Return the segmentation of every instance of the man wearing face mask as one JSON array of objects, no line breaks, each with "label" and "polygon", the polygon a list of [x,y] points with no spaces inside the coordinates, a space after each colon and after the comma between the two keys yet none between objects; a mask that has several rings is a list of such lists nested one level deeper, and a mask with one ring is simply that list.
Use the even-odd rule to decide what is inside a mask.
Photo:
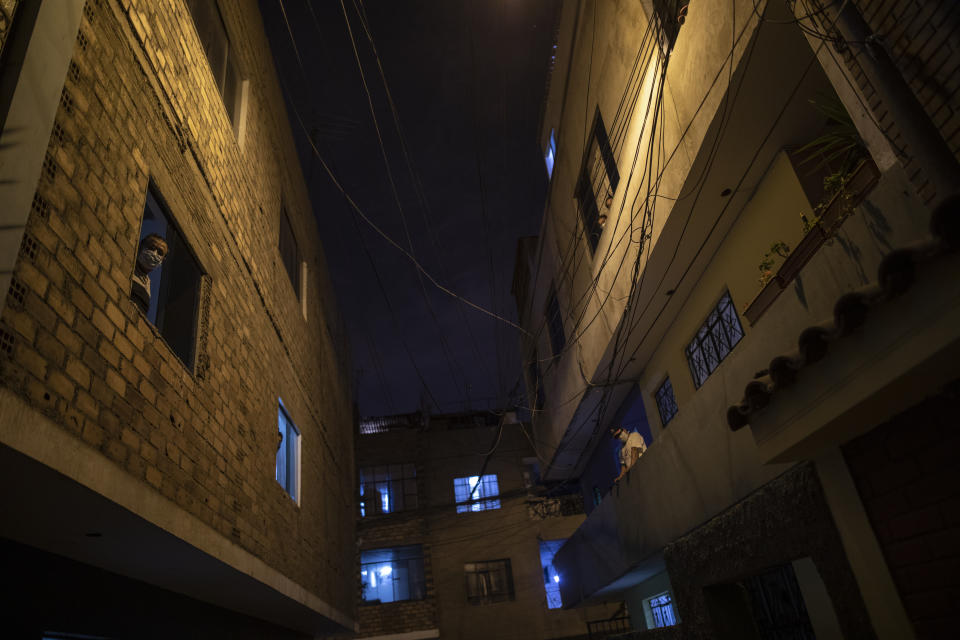
[{"label": "man wearing face mask", "polygon": [[131,298],[143,312],[147,313],[150,305],[151,285],[149,273],[161,265],[168,252],[168,246],[164,238],[156,234],[149,234],[142,239],[140,245],[134,273],[132,277]]},{"label": "man wearing face mask", "polygon": [[646,450],[646,445],[642,435],[636,432],[629,432],[621,427],[618,427],[610,430],[612,436],[621,441],[622,445],[619,453],[620,463],[620,474],[615,478],[614,483],[618,482],[626,473]]}]

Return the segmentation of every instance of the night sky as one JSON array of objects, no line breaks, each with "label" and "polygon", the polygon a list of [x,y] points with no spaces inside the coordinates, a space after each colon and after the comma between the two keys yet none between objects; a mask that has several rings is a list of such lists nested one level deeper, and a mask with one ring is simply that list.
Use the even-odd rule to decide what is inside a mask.
[{"label": "night sky", "polygon": [[[287,106],[341,311],[351,335],[357,398],[362,416],[402,413],[424,407],[443,412],[508,406],[518,401],[520,369],[518,331],[459,302],[419,276],[414,264],[353,212],[313,155],[308,138],[296,120],[295,108],[312,134],[318,150],[364,213],[405,249],[412,240],[412,254],[440,283],[488,310],[515,322],[516,310],[510,291],[517,238],[539,233],[547,179],[538,142],[538,128],[558,3],[548,0],[457,0],[344,2],[393,175],[400,207],[392,192],[340,1],[261,0],[260,5],[279,75],[287,93]],[[410,160],[421,189],[411,177],[362,16],[370,30],[396,108]]]}]

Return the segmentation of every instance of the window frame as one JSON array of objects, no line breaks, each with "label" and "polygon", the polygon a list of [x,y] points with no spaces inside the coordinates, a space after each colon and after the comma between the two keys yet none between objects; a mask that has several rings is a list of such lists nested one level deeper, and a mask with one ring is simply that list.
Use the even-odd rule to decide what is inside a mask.
[{"label": "window frame", "polygon": [[[691,340],[684,349],[688,365],[695,387],[699,389],[718,368],[745,336],[743,325],[740,321],[739,314],[732,300],[729,290],[725,290],[717,302],[711,309]],[[723,323],[732,318],[739,334],[734,341],[727,332],[728,326]],[[727,342],[721,346],[714,334],[719,329],[720,336]],[[713,351],[703,351],[704,344]],[[726,347],[721,354],[720,346]],[[712,362],[707,356],[713,355]]]},{"label": "window frame", "polygon": [[[591,256],[596,252],[605,225],[601,223],[601,211],[597,201],[603,195],[605,201],[607,195],[612,196],[616,193],[620,178],[618,168],[598,104],[596,108],[589,140],[585,148],[573,196],[578,202],[578,213],[585,234],[587,238]],[[599,194],[595,186],[599,177],[598,186],[606,186],[607,194]]]},{"label": "window frame", "polygon": [[[419,544],[384,547],[360,550],[360,568],[361,591],[360,606],[369,606],[423,600],[427,598],[426,578],[423,546]],[[365,597],[366,586],[365,571],[376,570],[376,565],[391,564],[391,570],[388,575],[396,573],[393,564],[405,563],[408,577],[406,585],[409,597],[403,598],[396,598],[386,601],[378,599],[368,601]],[[405,550],[411,550],[410,556],[388,560],[364,561],[364,555],[371,555],[377,552],[389,551],[402,557]],[[418,562],[417,570],[413,572],[415,576],[410,576],[410,562]],[[381,573],[381,579],[385,576]]]},{"label": "window frame", "polygon": [[[653,393],[661,424],[664,429],[680,410],[676,400],[674,388],[668,374]],[[667,416],[664,411],[672,408],[672,411]],[[669,398],[664,397],[669,393]],[[665,406],[667,400],[670,403]]]},{"label": "window frame", "polygon": [[552,176],[556,166],[557,150],[556,133],[555,128],[552,127],[547,141],[547,147],[544,153],[544,159],[548,176],[548,182],[552,180]]},{"label": "window frame", "polygon": [[[148,182],[137,236],[136,251],[131,268],[131,289],[130,298],[138,312],[144,316],[148,323],[162,339],[163,343],[193,376],[197,374],[199,357],[201,352],[200,319],[204,312],[203,293],[205,282],[209,277],[202,264],[172,212],[169,203],[152,177]],[[152,201],[156,208],[153,214],[162,217],[164,224],[164,239],[168,246],[168,252],[162,264],[152,271],[150,303],[146,312],[133,300],[132,287],[141,241],[152,232],[144,233],[144,223]],[[188,353],[182,353],[176,339],[169,334],[167,304],[172,280],[177,278],[170,271],[179,259],[189,260],[189,268],[196,273],[193,286],[192,309],[189,321],[189,344]],[[176,321],[180,316],[174,313],[169,316]],[[168,269],[164,278],[164,268]]]},{"label": "window frame", "polygon": [[[302,432],[293,420],[282,399],[278,397],[278,432],[283,434],[283,438],[277,448],[274,472],[274,478],[292,500],[299,506],[301,502],[302,444]],[[281,479],[281,450],[285,450],[283,456],[285,463],[285,479]],[[280,430],[280,423],[282,419],[287,429],[287,434]],[[296,437],[291,447],[289,434],[291,430]],[[291,471],[291,464],[295,467]]]},{"label": "window frame", "polygon": [[[248,96],[248,81],[243,76],[235,60],[235,50],[218,0],[185,0],[186,6],[209,68],[227,117],[237,137],[241,139],[244,127],[243,122],[246,112],[246,100]],[[216,20],[223,34],[224,42],[223,61],[219,72],[215,69],[208,50],[215,43],[205,39],[197,20],[196,5],[205,2],[212,3],[212,13],[206,18]],[[226,93],[231,76],[231,70],[233,79],[232,97],[228,106]]]},{"label": "window frame", "polygon": [[547,320],[548,332],[552,354],[555,357],[561,354],[566,345],[567,338],[559,302],[555,285],[551,284],[549,289],[545,307],[545,315]]},{"label": "window frame", "polygon": [[[515,600],[515,592],[510,558],[499,559],[469,562],[464,564],[465,588],[467,602],[472,605],[484,605]],[[499,565],[496,569],[498,573],[502,572],[503,588],[494,593],[478,594],[471,594],[471,576],[494,576],[494,568]],[[479,578],[477,582],[478,587],[484,583],[492,585],[493,581]]]},{"label": "window frame", "polygon": [[671,591],[668,590],[643,599],[643,608],[648,629],[662,628],[678,625],[678,616]]},{"label": "window frame", "polygon": [[[298,240],[285,205],[281,204],[278,232],[278,239],[277,248],[283,268],[294,291],[297,301],[301,302],[304,297],[302,289],[305,278],[303,267],[304,263]],[[293,253],[289,256],[287,252],[292,248]],[[285,236],[290,244],[285,246]],[[292,258],[293,262],[288,261]]]},{"label": "window frame", "polygon": [[[494,474],[485,474],[481,476],[471,476],[457,477],[453,478],[454,488],[454,497],[457,514],[466,513],[472,513],[500,509],[501,505],[498,476]],[[471,478],[477,478],[477,489],[474,494],[474,487],[471,483]],[[461,489],[467,489],[466,497],[462,499],[458,496],[462,493]],[[485,492],[490,490],[491,484],[497,493],[489,494]],[[472,499],[470,495],[477,495]]]},{"label": "window frame", "polygon": [[[378,465],[367,465],[359,468],[360,490],[358,504],[361,518],[380,516],[414,510],[419,507],[419,500],[416,470],[416,464],[409,463],[393,463]],[[389,510],[382,510],[382,502],[375,499],[380,489],[380,485],[385,485],[389,496],[388,500]],[[365,496],[369,493],[370,497],[369,501],[372,506],[378,504],[378,508],[372,509],[367,513]],[[394,492],[394,486],[396,482],[400,482],[400,500],[397,501]],[[372,472],[374,480],[364,482],[364,470]],[[400,468],[400,478],[394,478],[392,474],[394,466]],[[380,469],[384,470],[385,480],[378,480]],[[402,504],[401,508],[391,508],[396,503]],[[412,475],[406,474],[412,470]],[[412,495],[412,505],[409,499]],[[383,492],[378,495],[383,496]]]}]

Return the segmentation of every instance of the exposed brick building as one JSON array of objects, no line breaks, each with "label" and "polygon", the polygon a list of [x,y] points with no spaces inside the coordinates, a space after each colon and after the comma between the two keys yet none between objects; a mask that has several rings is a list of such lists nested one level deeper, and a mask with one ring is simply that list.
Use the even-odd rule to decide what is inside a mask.
[{"label": "exposed brick building", "polygon": [[358,622],[361,638],[558,638],[586,636],[588,621],[611,618],[619,605],[599,605],[576,611],[559,609],[559,575],[551,568],[552,553],[583,519],[581,496],[561,486],[554,498],[539,481],[537,457],[523,431],[529,429],[509,413],[503,417],[484,412],[427,416],[417,414],[362,420],[357,457],[361,486],[358,540],[360,566]]},{"label": "exposed brick building", "polygon": [[[73,0],[61,2],[4,2],[0,78],[0,362],[0,548],[4,587],[1,636],[38,638],[51,630],[101,637],[298,637],[353,629],[354,546],[353,415],[346,341],[256,2]],[[164,236],[168,254],[150,275],[143,311],[131,297],[141,240],[151,233]]]}]

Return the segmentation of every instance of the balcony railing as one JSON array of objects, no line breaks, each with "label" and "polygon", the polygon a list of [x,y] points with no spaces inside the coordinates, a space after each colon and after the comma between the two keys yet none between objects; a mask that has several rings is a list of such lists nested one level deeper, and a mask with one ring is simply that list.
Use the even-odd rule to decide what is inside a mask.
[{"label": "balcony railing", "polygon": [[611,638],[621,634],[630,633],[632,630],[629,616],[620,616],[612,618],[587,622],[589,639]]},{"label": "balcony railing", "polygon": [[544,498],[529,498],[527,502],[529,516],[531,520],[542,520],[547,518],[577,515],[584,513],[583,498],[581,494],[570,494],[560,496]]}]

